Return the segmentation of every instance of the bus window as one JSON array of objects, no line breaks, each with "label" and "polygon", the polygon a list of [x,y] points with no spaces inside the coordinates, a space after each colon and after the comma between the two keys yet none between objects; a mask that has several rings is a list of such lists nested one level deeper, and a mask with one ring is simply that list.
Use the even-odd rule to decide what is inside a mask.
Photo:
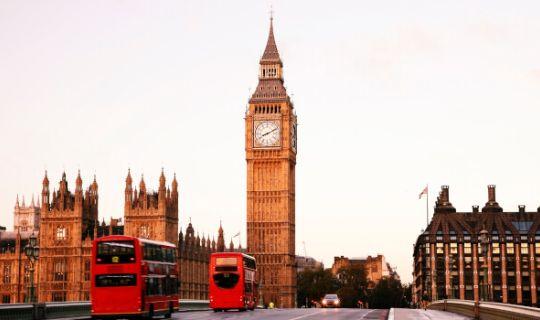
[{"label": "bus window", "polygon": [[225,289],[230,289],[234,287],[235,287],[238,282],[239,278],[239,274],[227,273],[219,273],[213,275],[213,279],[215,284],[219,287]]},{"label": "bus window", "polygon": [[96,261],[98,264],[123,263],[135,263],[135,254],[133,241],[108,241],[106,242],[99,242],[97,249]]},{"label": "bus window", "polygon": [[249,258],[245,258],[244,256],[244,267],[251,269],[256,269],[256,265],[255,260]]},{"label": "bus window", "polygon": [[95,283],[96,283],[96,287],[107,287],[128,286],[136,286],[136,274],[111,274],[109,275],[97,275]]}]

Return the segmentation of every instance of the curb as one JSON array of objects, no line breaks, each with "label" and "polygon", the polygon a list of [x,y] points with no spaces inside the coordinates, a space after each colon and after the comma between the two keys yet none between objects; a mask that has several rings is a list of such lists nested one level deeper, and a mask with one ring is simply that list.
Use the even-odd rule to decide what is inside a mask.
[{"label": "curb", "polygon": [[210,311],[213,309],[207,308],[203,309],[179,309],[177,312],[181,313],[186,312],[199,312],[206,311]]}]

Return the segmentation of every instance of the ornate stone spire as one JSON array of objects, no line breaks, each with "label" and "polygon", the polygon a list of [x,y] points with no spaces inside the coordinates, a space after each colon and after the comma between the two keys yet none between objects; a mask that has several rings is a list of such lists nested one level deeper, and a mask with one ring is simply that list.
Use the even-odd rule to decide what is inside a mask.
[{"label": "ornate stone spire", "polygon": [[43,187],[47,186],[47,187],[49,186],[49,182],[47,174],[47,170],[45,170],[45,173],[43,181]]},{"label": "ornate stone spire", "polygon": [[44,211],[48,208],[49,200],[49,194],[50,196],[49,187],[49,181],[47,176],[47,172],[45,169],[45,175],[42,184],[42,206],[43,204],[42,212],[46,212]]},{"label": "ornate stone spire", "polygon": [[19,198],[17,193],[16,200],[15,208],[16,208],[20,207],[19,202]]},{"label": "ornate stone spire", "polygon": [[139,186],[139,190],[140,192],[145,194],[146,192],[146,188],[144,179],[144,175],[141,175],[140,185]]},{"label": "ornate stone spire", "polygon": [[273,18],[271,18],[270,25],[270,29],[266,46],[260,61],[259,72],[259,82],[257,87],[250,100],[250,103],[263,102],[271,102],[290,101],[283,83],[283,65],[275,41],[273,29]]},{"label": "ornate stone spire", "polygon": [[165,177],[164,173],[164,169],[162,166],[161,174],[159,180],[159,190],[165,191],[166,178]]},{"label": "ornate stone spire", "polygon": [[127,191],[129,186],[129,190],[131,190],[132,184],[132,178],[130,172],[130,168],[128,168],[128,174],[126,178],[126,189]]},{"label": "ornate stone spire", "polygon": [[263,55],[261,59],[261,63],[265,62],[268,63],[281,63],[281,62],[280,56],[275,41],[273,29],[273,16],[271,16],[270,21],[270,28],[266,46]]},{"label": "ornate stone spire", "polygon": [[94,173],[94,177],[93,182],[91,186],[91,189],[95,192],[97,193],[98,188],[97,179],[96,181],[96,176]]},{"label": "ornate stone spire", "polygon": [[80,170],[78,170],[78,174],[76,180],[76,186],[75,191],[79,193],[82,193],[82,179],[80,175]]},{"label": "ornate stone spire", "polygon": [[224,234],[221,222],[220,220],[220,225],[218,233],[217,247],[217,251],[219,252],[223,252],[225,251]]},{"label": "ornate stone spire", "polygon": [[177,192],[178,188],[178,183],[176,177],[176,173],[174,173],[172,184],[172,192],[175,193]]}]

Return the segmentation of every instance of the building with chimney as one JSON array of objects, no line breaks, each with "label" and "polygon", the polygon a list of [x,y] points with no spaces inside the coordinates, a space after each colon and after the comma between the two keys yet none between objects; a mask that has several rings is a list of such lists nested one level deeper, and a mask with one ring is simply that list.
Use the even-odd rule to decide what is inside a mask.
[{"label": "building with chimney", "polygon": [[266,304],[272,302],[278,307],[286,308],[295,307],[296,301],[295,213],[295,172],[297,147],[296,130],[296,116],[292,102],[287,93],[284,85],[283,66],[274,38],[273,23],[271,18],[267,44],[259,64],[259,79],[257,87],[249,101],[249,106],[245,115],[245,144],[247,168],[247,252],[257,260],[259,283],[262,294],[262,302]]},{"label": "building with chimney", "polygon": [[525,206],[519,206],[516,211],[504,211],[496,200],[495,185],[488,185],[488,199],[483,207],[473,206],[471,211],[457,212],[450,201],[448,186],[443,186],[435,204],[434,214],[426,230],[418,236],[414,247],[413,298],[417,303],[425,292],[433,301],[444,297],[471,300],[485,300],[508,303],[538,306],[538,301],[540,278],[540,208],[535,211],[526,211]]}]

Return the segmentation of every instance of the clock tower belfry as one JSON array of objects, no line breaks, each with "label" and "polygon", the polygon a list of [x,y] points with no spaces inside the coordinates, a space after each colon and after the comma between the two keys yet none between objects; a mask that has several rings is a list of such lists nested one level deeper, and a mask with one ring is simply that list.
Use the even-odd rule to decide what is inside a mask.
[{"label": "clock tower belfry", "polygon": [[245,116],[247,177],[247,251],[256,258],[259,277],[259,284],[264,303],[274,302],[278,307],[288,308],[295,307],[296,295],[295,232],[295,186],[296,144],[296,117],[291,100],[287,94],[283,79],[283,65],[275,42],[273,30],[273,21],[271,17],[269,34],[265,50],[260,61],[258,85],[249,102],[249,106]]}]

